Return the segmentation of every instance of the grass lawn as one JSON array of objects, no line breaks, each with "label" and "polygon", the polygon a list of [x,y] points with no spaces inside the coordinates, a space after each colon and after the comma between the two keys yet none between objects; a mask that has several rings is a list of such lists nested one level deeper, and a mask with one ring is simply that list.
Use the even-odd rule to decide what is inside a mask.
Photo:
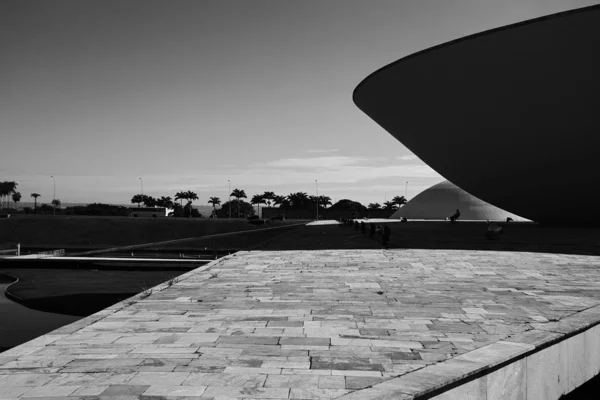
[{"label": "grass lawn", "polygon": [[299,223],[299,221],[273,221],[264,225],[252,225],[245,220],[213,219],[104,217],[72,216],[42,216],[18,215],[7,219],[0,219],[0,243],[5,247],[13,247],[20,242],[22,248],[87,248],[92,249],[163,241],[238,231],[249,231],[264,228]]}]

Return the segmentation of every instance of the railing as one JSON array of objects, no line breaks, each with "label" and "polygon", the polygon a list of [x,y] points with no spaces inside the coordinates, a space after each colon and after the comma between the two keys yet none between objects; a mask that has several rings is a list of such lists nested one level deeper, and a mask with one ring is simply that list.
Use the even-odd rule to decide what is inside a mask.
[{"label": "railing", "polygon": [[18,256],[20,256],[20,243],[18,243],[16,249],[10,249],[0,250],[0,255],[13,253],[17,255]]},{"label": "railing", "polygon": [[0,254],[11,254],[13,253],[17,254],[17,249],[7,249],[5,250],[0,250]]}]

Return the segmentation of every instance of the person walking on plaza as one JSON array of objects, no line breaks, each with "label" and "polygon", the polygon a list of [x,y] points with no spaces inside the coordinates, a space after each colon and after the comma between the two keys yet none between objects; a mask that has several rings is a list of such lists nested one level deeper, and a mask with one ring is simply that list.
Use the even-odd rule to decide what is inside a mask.
[{"label": "person walking on plaza", "polygon": [[387,249],[388,247],[389,239],[391,234],[391,230],[388,225],[385,225],[383,229],[382,238],[381,244]]}]

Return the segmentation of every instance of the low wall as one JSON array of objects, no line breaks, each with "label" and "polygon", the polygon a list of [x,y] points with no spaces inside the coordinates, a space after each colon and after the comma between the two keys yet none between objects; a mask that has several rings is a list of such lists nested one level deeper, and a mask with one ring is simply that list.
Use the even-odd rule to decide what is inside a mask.
[{"label": "low wall", "polygon": [[341,397],[340,400],[401,399],[463,400],[468,399],[476,400],[497,399],[557,400],[579,387],[600,373],[600,306],[596,306],[555,322],[534,324],[535,329],[517,334],[505,340],[499,341],[439,363],[428,366],[411,373]]}]

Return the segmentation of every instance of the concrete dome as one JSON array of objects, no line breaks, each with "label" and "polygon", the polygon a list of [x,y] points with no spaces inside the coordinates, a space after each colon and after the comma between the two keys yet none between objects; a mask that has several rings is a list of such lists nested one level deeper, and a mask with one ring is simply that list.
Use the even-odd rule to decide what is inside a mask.
[{"label": "concrete dome", "polygon": [[397,219],[404,217],[408,219],[444,219],[449,217],[454,214],[457,209],[461,212],[459,220],[476,220],[505,221],[508,216],[515,221],[528,221],[523,218],[487,203],[468,193],[452,183],[446,180],[431,187],[420,193],[392,215],[390,218]]}]

